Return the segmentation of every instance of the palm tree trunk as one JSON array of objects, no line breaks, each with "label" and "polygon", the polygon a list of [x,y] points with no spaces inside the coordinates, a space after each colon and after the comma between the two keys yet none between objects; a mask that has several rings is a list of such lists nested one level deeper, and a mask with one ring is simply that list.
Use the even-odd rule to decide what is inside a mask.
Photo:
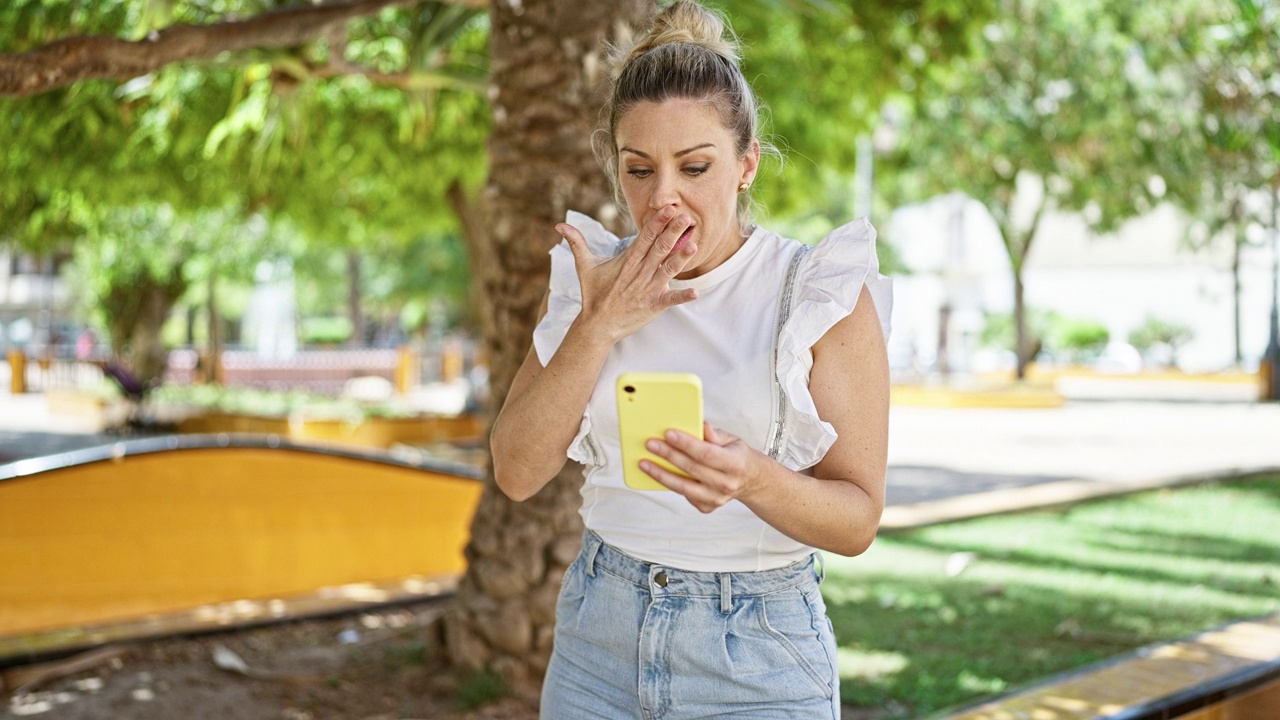
[{"label": "palm tree trunk", "polygon": [[[653,10],[652,0],[621,0],[605,3],[580,3],[573,0],[525,0],[521,4],[495,0],[491,6],[491,79],[494,126],[489,143],[490,174],[475,215],[485,222],[467,224],[473,266],[488,318],[484,324],[494,409],[499,408],[528,349],[549,272],[548,250],[560,239],[553,227],[570,207],[608,219],[621,215],[613,211],[607,181],[591,153],[590,136],[603,100],[604,44],[625,26],[639,27]],[[459,586],[455,608],[445,622],[445,640],[451,659],[463,669],[495,671],[515,688],[528,691],[538,688],[551,652],[555,602],[563,572],[580,548],[580,468],[570,465],[532,500],[515,504],[497,490],[490,473],[467,548],[468,569]]]}]

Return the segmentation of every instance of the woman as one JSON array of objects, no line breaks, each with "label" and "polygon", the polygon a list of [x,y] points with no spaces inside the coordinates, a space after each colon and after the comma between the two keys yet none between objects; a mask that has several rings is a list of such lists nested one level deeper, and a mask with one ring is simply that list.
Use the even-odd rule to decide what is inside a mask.
[{"label": "woman", "polygon": [[[566,241],[553,249],[550,287],[532,348],[516,377],[492,434],[493,469],[500,488],[516,501],[535,495],[570,457],[587,465],[583,490],[584,548],[566,574],[557,608],[555,647],[543,689],[544,718],[839,717],[839,698],[834,641],[819,590],[819,549],[852,556],[865,551],[875,536],[883,505],[887,445],[888,377],[885,344],[891,289],[877,271],[873,230],[864,220],[843,226],[811,249],[749,224],[747,193],[761,162],[754,97],[738,66],[736,49],[718,16],[683,0],[660,12],[651,31],[619,59],[596,145],[639,233],[621,242],[592,219],[573,213],[556,228]],[[621,371],[695,372],[703,379],[706,422],[702,439],[673,430],[647,447],[682,471],[686,478],[643,461],[640,468],[671,492],[636,492],[623,484],[614,383]]]}]

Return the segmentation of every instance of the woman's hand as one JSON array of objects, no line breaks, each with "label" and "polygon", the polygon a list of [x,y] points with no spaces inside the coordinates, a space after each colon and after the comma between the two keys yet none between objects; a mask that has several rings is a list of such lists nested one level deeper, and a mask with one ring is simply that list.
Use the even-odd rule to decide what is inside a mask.
[{"label": "woman's hand", "polygon": [[661,484],[682,495],[701,512],[710,513],[732,500],[744,498],[755,487],[760,476],[761,463],[773,462],[735,436],[704,423],[705,441],[676,430],[669,430],[663,439],[651,439],[645,444],[648,450],[668,461],[689,477],[683,477],[648,461],[641,461],[640,468]]},{"label": "woman's hand", "polygon": [[556,229],[568,242],[573,253],[582,296],[582,319],[600,328],[613,343],[641,329],[667,308],[696,299],[695,289],[671,290],[667,283],[685,268],[697,250],[691,239],[679,244],[680,236],[693,224],[689,217],[678,214],[674,207],[668,206],[659,211],[646,224],[632,244],[617,257],[600,259],[592,254],[585,239],[577,229],[566,223],[557,224]]}]

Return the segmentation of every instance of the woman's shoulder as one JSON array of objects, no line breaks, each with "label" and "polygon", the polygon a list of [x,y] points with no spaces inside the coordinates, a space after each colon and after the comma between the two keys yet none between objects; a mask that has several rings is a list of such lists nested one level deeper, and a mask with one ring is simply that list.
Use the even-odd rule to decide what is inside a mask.
[{"label": "woman's shoulder", "polygon": [[843,269],[847,272],[865,275],[868,270],[879,270],[875,250],[876,230],[866,218],[858,218],[828,232],[816,241],[801,241],[767,229],[760,232],[766,251],[776,255],[804,260],[800,272],[805,275],[818,272],[826,276],[830,271]]},{"label": "woman's shoulder", "polygon": [[808,387],[813,361],[812,348],[834,327],[853,312],[866,286],[884,335],[888,336],[892,299],[892,281],[880,274],[875,248],[875,229],[864,217],[831,230],[813,246],[797,269],[792,295],[793,309],[778,335],[777,378],[792,409],[793,424],[790,436],[781,451],[780,462],[791,468],[809,467],[819,461],[836,438],[835,429],[820,417]]},{"label": "woman's shoulder", "polygon": [[852,312],[862,294],[863,286],[868,289],[884,334],[888,336],[892,302],[892,281],[880,273],[875,243],[876,231],[867,218],[860,218],[833,229],[810,248],[801,251],[803,257],[795,266],[793,293],[794,311],[782,334],[784,342],[797,352],[806,351],[834,325]]},{"label": "woman's shoulder", "polygon": [[761,234],[773,242],[783,245],[791,246],[802,245],[813,247],[825,244],[836,244],[852,242],[865,242],[874,241],[877,236],[876,230],[867,217],[859,217],[835,227],[815,239],[816,233],[807,234],[804,240],[793,238],[783,233],[788,231],[779,232],[767,227],[757,228]]}]

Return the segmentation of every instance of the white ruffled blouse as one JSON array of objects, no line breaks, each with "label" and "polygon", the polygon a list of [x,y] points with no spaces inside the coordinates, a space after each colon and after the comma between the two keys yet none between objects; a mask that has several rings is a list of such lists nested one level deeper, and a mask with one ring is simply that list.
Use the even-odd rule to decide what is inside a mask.
[{"label": "white ruffled blouse", "polygon": [[[730,432],[792,470],[805,471],[820,461],[837,437],[835,429],[819,415],[808,387],[813,345],[841,319],[851,313],[865,284],[868,288],[887,339],[892,298],[891,281],[879,274],[874,245],[875,231],[864,218],[835,229],[812,248],[756,227],[741,249],[722,264],[698,278],[671,281],[671,288],[697,288],[699,299],[666,310],[656,320],[612,348],[567,456],[586,465],[581,514],[587,527],[599,533],[605,541],[641,560],[695,571],[743,571],[776,568],[805,557],[814,550],[784,536],[736,501],[705,515],[673,492],[631,490],[623,484],[615,389],[616,376],[627,371],[695,372],[702,378],[706,421]],[[549,310],[534,331],[534,348],[544,366],[550,361],[581,308],[581,296],[572,251],[564,241],[553,248]],[[581,231],[596,256],[614,256],[628,245],[590,217],[571,211],[565,221]]]}]

